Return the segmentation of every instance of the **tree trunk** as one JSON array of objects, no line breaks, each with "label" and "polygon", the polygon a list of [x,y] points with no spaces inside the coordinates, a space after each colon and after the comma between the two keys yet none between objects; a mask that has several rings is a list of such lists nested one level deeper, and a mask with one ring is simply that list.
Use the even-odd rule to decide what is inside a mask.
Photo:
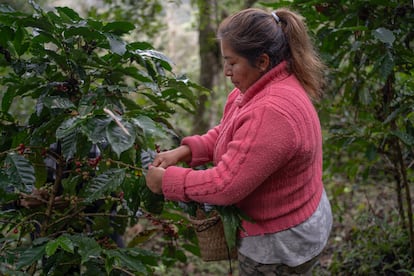
[{"label": "tree trunk", "polygon": [[[206,104],[210,101],[214,106],[214,93],[213,89],[218,83],[219,77],[222,72],[221,56],[219,44],[216,38],[217,25],[228,13],[225,11],[219,11],[219,6],[216,0],[197,0],[197,5],[199,13],[199,27],[198,25],[199,37],[200,75],[199,83],[203,86],[211,90],[211,95],[201,94],[198,100],[198,107],[194,116],[192,133],[197,134],[201,134],[205,132],[216,123],[215,108],[207,109]],[[240,4],[240,8],[248,8],[255,4],[258,0],[246,0]]]},{"label": "tree trunk", "polygon": [[[200,84],[212,91],[216,82],[216,78],[220,70],[220,53],[218,44],[216,38],[216,28],[214,14],[215,8],[216,10],[215,0],[209,0],[205,1],[198,1],[199,17],[199,45],[200,67]],[[206,114],[206,104],[209,99],[209,95],[203,93],[199,98],[198,107],[194,118],[193,131],[194,134],[199,134],[203,133],[210,128],[209,120]]]}]

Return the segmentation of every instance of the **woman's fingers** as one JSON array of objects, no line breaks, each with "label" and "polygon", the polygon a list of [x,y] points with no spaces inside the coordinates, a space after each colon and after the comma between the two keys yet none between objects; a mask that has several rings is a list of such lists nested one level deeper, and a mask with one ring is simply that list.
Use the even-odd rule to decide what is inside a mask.
[{"label": "woman's fingers", "polygon": [[153,166],[158,167],[161,163],[160,158],[157,156],[156,156],[153,161],[152,164]]},{"label": "woman's fingers", "polygon": [[175,163],[173,156],[168,152],[164,152],[166,153],[161,153],[159,154],[155,157],[153,162],[152,165],[156,167],[161,167],[165,169],[166,168],[169,166],[177,164]]},{"label": "woman's fingers", "polygon": [[161,156],[157,156],[154,160],[152,164],[154,167],[158,167],[167,168],[168,166],[168,164],[166,160]]},{"label": "woman's fingers", "polygon": [[146,175],[146,183],[149,189],[154,193],[158,194],[162,194],[162,178],[164,174],[165,170],[162,168],[153,166],[149,166],[149,169]]}]

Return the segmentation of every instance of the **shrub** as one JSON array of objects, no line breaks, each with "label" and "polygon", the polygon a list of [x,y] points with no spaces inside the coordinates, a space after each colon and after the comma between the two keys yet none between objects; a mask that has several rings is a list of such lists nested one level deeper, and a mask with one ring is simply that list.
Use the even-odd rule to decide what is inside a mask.
[{"label": "shrub", "polygon": [[[82,18],[70,8],[63,7],[47,12],[33,3],[34,14],[21,13],[6,6],[0,6],[0,47],[1,101],[0,122],[1,126],[0,147],[0,221],[0,274],[19,273],[60,275],[65,274],[99,275],[103,273],[112,275],[125,274],[149,274],[160,258],[166,265],[185,257],[181,250],[174,250],[172,242],[180,231],[186,231],[179,224],[180,217],[173,214],[164,220],[152,215],[163,212],[164,201],[162,196],[152,194],[145,185],[145,169],[154,151],[155,138],[170,142],[178,137],[168,126],[168,120],[178,107],[191,112],[195,104],[194,90],[204,90],[185,78],[173,75],[169,59],[146,42],[129,42],[126,37],[135,28],[130,22],[106,22]],[[153,229],[134,238],[126,246],[118,239],[128,226],[135,224],[140,219],[145,219],[155,225]],[[147,239],[154,231],[164,233],[170,244],[160,253],[140,248],[140,241]]]},{"label": "shrub", "polygon": [[330,272],[336,275],[411,275],[409,270],[406,270],[411,266],[409,237],[406,231],[401,228],[401,224],[394,222],[398,220],[398,214],[392,214],[381,217],[366,211],[358,214],[355,220],[355,225],[348,232],[343,243],[337,245],[330,268]]}]

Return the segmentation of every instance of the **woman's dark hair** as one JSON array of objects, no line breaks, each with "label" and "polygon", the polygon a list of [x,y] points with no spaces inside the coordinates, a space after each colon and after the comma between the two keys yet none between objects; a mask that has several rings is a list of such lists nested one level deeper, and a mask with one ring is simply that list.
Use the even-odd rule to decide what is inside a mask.
[{"label": "woman's dark hair", "polygon": [[298,79],[312,98],[317,99],[320,97],[322,88],[325,84],[324,77],[324,72],[325,67],[315,50],[312,42],[309,36],[307,28],[302,17],[298,14],[285,8],[279,9],[274,12],[279,20],[277,21],[272,14],[262,10],[252,8],[244,10],[232,15],[224,20],[220,25],[218,31],[218,39],[226,41],[238,55],[246,58],[252,66],[256,66],[257,58],[264,53],[268,55],[270,59],[270,65],[269,70],[277,65],[284,60],[288,63],[289,69]]}]

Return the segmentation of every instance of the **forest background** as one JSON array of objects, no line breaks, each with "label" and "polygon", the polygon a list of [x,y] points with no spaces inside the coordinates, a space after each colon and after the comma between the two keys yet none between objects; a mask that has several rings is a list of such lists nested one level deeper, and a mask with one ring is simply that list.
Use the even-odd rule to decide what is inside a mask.
[{"label": "forest background", "polygon": [[[414,271],[414,244],[412,204],[414,125],[414,54],[414,3],[409,1],[231,1],[145,1],[110,0],[104,1],[38,1],[34,4],[24,1],[1,1],[21,13],[37,13],[38,18],[50,20],[67,32],[62,39],[56,29],[25,19],[23,15],[2,7],[0,45],[2,60],[0,98],[2,102],[0,147],[2,207],[22,196],[28,186],[49,187],[45,176],[39,176],[35,161],[30,156],[40,145],[62,139],[62,156],[79,156],[73,170],[92,184],[84,192],[72,187],[79,176],[60,181],[72,205],[88,193],[94,194],[86,204],[105,199],[104,208],[94,213],[85,211],[85,206],[57,211],[51,195],[56,195],[53,187],[43,206],[29,209],[3,209],[0,217],[2,224],[0,259],[2,263],[0,274],[18,270],[24,275],[44,271],[57,274],[74,270],[81,274],[95,273],[100,267],[108,274],[121,275],[146,274],[173,275],[178,271],[191,275],[215,275],[227,272],[227,263],[206,263],[197,258],[197,244],[178,214],[177,208],[150,194],[143,188],[142,177],[145,159],[135,160],[125,155],[150,155],[156,142],[163,149],[173,147],[180,138],[186,135],[203,132],[218,122],[226,96],[232,87],[223,77],[220,52],[215,37],[216,25],[228,15],[240,9],[253,6],[271,10],[287,5],[304,16],[319,52],[328,66],[327,75],[329,83],[322,101],[317,106],[324,133],[324,181],[334,212],[334,225],[332,235],[315,273],[319,275],[412,275]],[[65,73],[54,75],[38,64],[49,64],[45,59],[35,64],[33,57],[48,56],[67,72],[72,71],[60,63],[59,57],[34,46],[50,43],[82,49],[91,54],[95,49],[108,50],[109,54],[95,63],[75,58],[81,52],[61,53],[78,66],[71,72],[69,80],[86,81],[90,90],[95,84],[79,72],[101,72],[96,92],[122,93],[110,102],[101,102],[101,98],[68,97],[56,108],[54,98],[43,99],[42,92],[56,98],[55,91],[83,93],[83,83],[69,82]],[[90,140],[108,139],[111,149],[91,161],[79,147],[80,141],[74,146],[80,132]],[[145,83],[142,95],[128,96],[135,104],[123,98],[135,84],[115,74],[117,63],[134,60],[147,71],[146,76],[133,72],[131,68],[121,68],[118,73],[128,74],[136,83]],[[123,123],[138,139],[126,141],[116,134],[119,126],[103,119],[105,106],[123,106],[125,113],[116,114],[114,122]],[[128,243],[128,250],[119,249],[104,237],[119,231]],[[92,220],[65,232],[66,220],[80,217]],[[38,28],[45,36],[42,40],[34,39],[30,48],[27,39],[33,39],[23,28]],[[56,125],[43,125],[44,120],[71,110],[70,120],[62,117]],[[39,90],[30,84],[44,79],[30,77],[47,74],[48,89]],[[87,122],[73,120],[84,108],[97,116]],[[98,29],[110,41],[108,46],[84,27]],[[96,133],[84,129],[97,127],[106,129],[107,137],[96,137]],[[35,109],[36,101],[50,108],[46,115]],[[49,140],[32,139],[46,134],[46,128],[54,129]],[[82,227],[92,227],[90,236],[77,235]],[[77,13],[61,8],[55,17],[46,11],[54,11],[54,7],[69,7]],[[161,133],[166,129],[175,136],[173,141]],[[129,43],[126,51],[118,47],[122,41]],[[107,214],[118,204],[116,216]],[[16,187],[11,193],[7,188],[10,182]],[[107,221],[122,220],[116,227]],[[141,183],[140,190],[133,190],[134,183]],[[137,206],[128,200],[141,198]],[[94,169],[86,171],[83,162],[87,163]],[[102,172],[97,180],[97,162]],[[106,25],[101,22],[123,22],[118,24]],[[97,45],[87,44],[92,36]],[[98,232],[95,228],[108,229],[106,233]],[[56,158],[56,151],[45,153]],[[85,39],[74,43],[75,36]],[[33,231],[39,231],[39,237],[33,237]],[[37,223],[40,229],[28,227]],[[137,219],[137,211],[145,213]],[[86,23],[81,18],[94,19]],[[80,126],[75,132],[72,125]],[[164,130],[158,128],[161,121]]]}]

